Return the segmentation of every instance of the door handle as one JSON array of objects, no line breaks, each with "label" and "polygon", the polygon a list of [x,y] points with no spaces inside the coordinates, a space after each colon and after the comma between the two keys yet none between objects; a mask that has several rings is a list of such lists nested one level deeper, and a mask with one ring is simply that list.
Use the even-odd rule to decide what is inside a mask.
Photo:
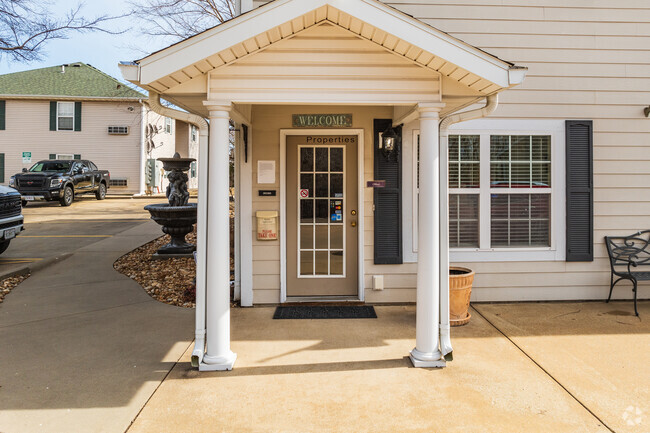
[{"label": "door handle", "polygon": [[351,221],[351,225],[352,227],[356,227],[357,226],[357,222],[355,221]]}]

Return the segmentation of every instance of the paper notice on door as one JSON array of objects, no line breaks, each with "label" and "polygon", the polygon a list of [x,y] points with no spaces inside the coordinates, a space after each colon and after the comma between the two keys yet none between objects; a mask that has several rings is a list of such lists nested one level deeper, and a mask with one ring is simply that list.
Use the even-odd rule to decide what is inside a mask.
[{"label": "paper notice on door", "polygon": [[275,160],[259,160],[257,168],[257,184],[275,184]]}]

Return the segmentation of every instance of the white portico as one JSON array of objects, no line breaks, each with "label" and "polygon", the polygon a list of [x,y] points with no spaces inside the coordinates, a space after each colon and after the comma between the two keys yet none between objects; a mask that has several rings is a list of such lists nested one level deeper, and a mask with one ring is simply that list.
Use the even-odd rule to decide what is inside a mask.
[{"label": "white portico", "polygon": [[[201,370],[231,370],[236,358],[230,347],[229,165],[230,121],[234,121],[237,131],[236,175],[238,180],[237,275],[236,294],[244,305],[286,302],[291,296],[291,284],[312,284],[327,293],[327,277],[333,286],[348,277],[356,300],[395,303],[388,290],[384,298],[365,299],[369,278],[386,268],[406,264],[377,264],[371,256],[373,197],[364,184],[373,179],[372,153],[379,136],[372,120],[390,119],[393,126],[417,123],[420,135],[419,221],[418,250],[415,296],[417,304],[416,346],[410,354],[415,367],[441,367],[450,353],[448,302],[448,254],[446,228],[446,127],[452,123],[486,115],[494,108],[497,93],[522,82],[526,71],[490,55],[375,0],[277,0],[138,61],[121,65],[124,77],[150,91],[154,100],[161,96],[193,114],[181,113],[152,104],[166,116],[183,118],[197,125],[201,131],[197,285],[196,340],[193,361]],[[275,211],[279,216],[279,239],[265,243],[253,238],[254,210]],[[350,119],[349,125],[303,129],[291,121],[292,115],[330,113]],[[324,247],[302,245],[302,226],[311,233],[327,230],[326,239],[342,238],[342,242]],[[327,176],[331,191],[320,198],[309,189],[291,182],[298,171],[297,182]],[[264,188],[254,161],[265,163],[277,173]],[[341,217],[318,223],[320,203]],[[330,164],[324,169],[314,168],[311,158],[321,152]],[[487,108],[453,116],[456,111],[487,100]],[[262,188],[278,191],[275,199],[260,200]],[[319,257],[324,257],[327,271],[319,272]],[[333,191],[338,178],[345,189]],[[293,206],[298,188],[303,196]],[[312,281],[318,276],[324,283],[319,286]],[[310,276],[300,269],[312,269]]]}]

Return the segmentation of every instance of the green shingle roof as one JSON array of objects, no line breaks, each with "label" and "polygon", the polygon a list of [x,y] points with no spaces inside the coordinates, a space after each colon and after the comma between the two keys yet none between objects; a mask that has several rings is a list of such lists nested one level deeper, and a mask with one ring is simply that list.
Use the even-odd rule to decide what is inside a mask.
[{"label": "green shingle roof", "polygon": [[78,62],[65,65],[65,69],[61,65],[56,66],[0,75],[0,95],[25,96],[56,96],[98,98],[135,99],[146,98],[144,95],[130,88],[125,84],[89,65]]}]

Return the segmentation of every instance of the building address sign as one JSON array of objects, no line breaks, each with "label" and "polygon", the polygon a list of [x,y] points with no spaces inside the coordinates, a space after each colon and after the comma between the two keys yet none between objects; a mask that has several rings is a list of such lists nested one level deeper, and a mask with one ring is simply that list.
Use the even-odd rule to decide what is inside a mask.
[{"label": "building address sign", "polygon": [[352,127],[352,114],[292,114],[292,124],[294,128],[310,128],[314,127],[331,128]]}]

